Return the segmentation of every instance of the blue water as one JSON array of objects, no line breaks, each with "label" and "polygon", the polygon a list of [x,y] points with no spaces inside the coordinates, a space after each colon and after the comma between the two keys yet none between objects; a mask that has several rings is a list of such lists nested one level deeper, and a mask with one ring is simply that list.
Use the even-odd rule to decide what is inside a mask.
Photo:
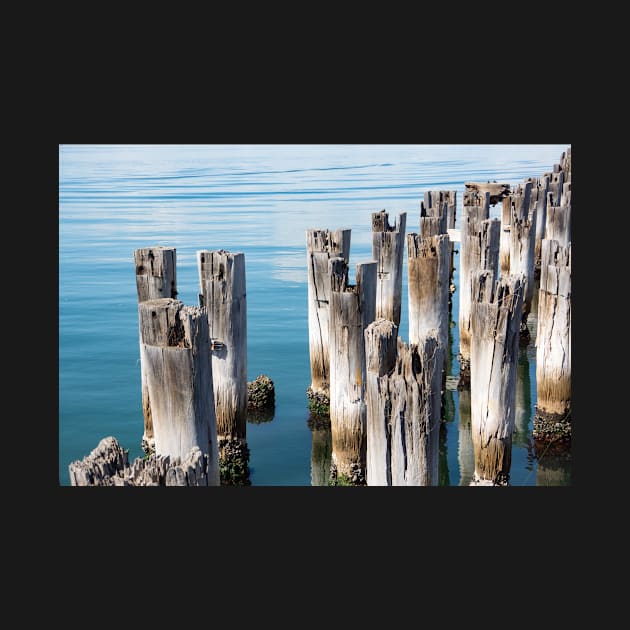
[{"label": "blue water", "polygon": [[[133,250],[155,245],[176,246],[178,298],[187,304],[198,304],[197,249],[222,249],[245,252],[248,320],[248,381],[265,372],[276,385],[276,406],[273,421],[247,425],[252,485],[311,485],[311,452],[313,440],[305,391],[310,382],[308,343],[305,229],[352,227],[350,266],[353,280],[355,263],[371,259],[371,213],[385,208],[392,215],[407,211],[407,232],[418,231],[420,202],[426,189],[458,190],[458,227],[465,181],[495,181],[513,184],[551,170],[569,144],[540,145],[61,145],[59,149],[59,482],[68,486],[68,464],[87,455],[103,437],[113,434],[134,458],[141,455],[142,419],[136,286]],[[521,413],[514,436],[511,475],[512,485],[568,484],[569,473],[561,463],[550,478],[533,454],[531,439],[532,416],[536,398],[534,343],[520,353],[519,378]],[[459,393],[449,392],[454,410],[447,422],[442,477],[451,486],[463,482],[459,461]],[[406,254],[400,336],[407,341]],[[458,350],[458,326],[452,328],[454,356]],[[457,320],[458,292],[454,293],[453,320]],[[457,359],[452,358],[450,374],[458,375]],[[490,216],[499,216],[500,207],[494,206]]]}]

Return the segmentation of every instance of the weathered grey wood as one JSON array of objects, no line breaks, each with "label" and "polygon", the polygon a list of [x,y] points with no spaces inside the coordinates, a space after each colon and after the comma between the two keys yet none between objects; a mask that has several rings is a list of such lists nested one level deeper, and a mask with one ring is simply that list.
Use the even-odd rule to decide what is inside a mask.
[{"label": "weathered grey wood", "polygon": [[480,193],[483,195],[487,192],[490,206],[498,203],[506,196],[510,193],[510,188],[509,184],[501,184],[494,182],[487,182],[485,183],[465,182],[464,203],[466,206],[466,198],[469,193]]},{"label": "weathered grey wood", "polygon": [[445,201],[436,201],[436,205],[432,206],[427,206],[424,201],[421,201],[420,222],[420,234],[423,236],[430,236],[438,234],[443,234],[447,233],[448,225],[448,203]]},{"label": "weathered grey wood", "polygon": [[[450,230],[455,230],[457,211],[457,191],[435,190],[424,192],[424,203],[427,208],[437,207],[440,208],[440,204],[446,204],[446,232],[451,234]],[[430,217],[421,217],[420,222],[420,234],[422,237],[431,236],[443,233],[440,221]],[[454,244],[451,238],[450,253],[449,280],[452,284],[452,280],[454,269]],[[451,307],[450,294],[449,296],[449,311]]]},{"label": "weathered grey wood", "polygon": [[134,256],[138,302],[168,297],[175,299],[177,295],[176,272],[176,248],[172,247],[154,246],[134,250]]},{"label": "weathered grey wood", "polygon": [[219,483],[209,483],[208,470],[209,457],[197,447],[193,447],[183,458],[152,454],[146,458],[136,458],[130,465],[128,461],[128,450],[123,449],[113,435],[102,439],[94,450],[82,460],[73,462],[68,466],[71,486],[164,486],[168,485],[197,486],[217,485]]},{"label": "weathered grey wood", "polygon": [[329,365],[329,312],[330,290],[329,258],[340,257],[347,263],[349,259],[351,235],[351,229],[326,230],[320,229],[307,229],[306,233],[307,253],[309,349],[311,373],[311,384],[309,389],[316,395],[328,397],[330,372]]},{"label": "weathered grey wood", "polygon": [[407,237],[409,343],[416,344],[432,329],[437,329],[439,343],[445,350],[448,346],[448,330],[450,319],[448,310],[450,257],[450,242],[448,236],[444,234],[423,238],[415,233],[409,233]]},{"label": "weathered grey wood", "polygon": [[377,320],[366,329],[365,336],[368,377],[366,388],[369,455],[368,464],[368,485],[438,485],[439,445],[439,433],[441,410],[441,376],[444,358],[444,350],[438,343],[438,332],[434,330],[418,344],[405,344],[397,335],[397,328],[386,320]]},{"label": "weathered grey wood", "polygon": [[550,174],[550,178],[548,192],[551,196],[547,203],[548,206],[559,206],[561,199],[563,190],[564,178],[564,172],[560,170]]},{"label": "weathered grey wood", "polygon": [[459,486],[469,486],[473,479],[475,466],[474,449],[472,440],[471,421],[471,410],[470,389],[466,388],[458,389],[459,403],[458,444],[458,461],[460,473]]},{"label": "weathered grey wood", "polygon": [[200,284],[199,303],[207,309],[210,339],[214,341],[211,354],[214,395],[218,440],[245,440],[247,421],[247,317],[245,257],[243,253],[234,253],[223,250],[201,250],[197,252],[198,271]]},{"label": "weathered grey wood", "polygon": [[571,205],[556,206],[551,203],[551,194],[549,194],[545,232],[545,238],[549,240],[557,240],[560,246],[566,247],[571,240]]},{"label": "weathered grey wood", "polygon": [[482,271],[474,276],[473,283],[471,357],[470,362],[471,420],[472,436],[475,455],[475,472],[472,485],[508,485],[511,460],[512,435],[514,428],[515,395],[518,354],[519,332],[525,281],[525,277],[509,276],[494,284],[494,272]]},{"label": "weathered grey wood", "polygon": [[[356,264],[356,286],[348,285],[347,264],[338,258],[329,262],[331,278],[330,309],[330,415],[332,438],[332,464],[335,468],[337,477],[344,477],[356,484],[364,484],[366,472],[366,448],[364,387],[366,370],[365,365],[364,330],[375,318],[377,265],[375,261]],[[339,273],[335,266],[341,265],[346,269]]]},{"label": "weathered grey wood", "polygon": [[514,193],[510,194],[511,210],[510,255],[510,275],[516,276],[523,274],[526,280],[525,291],[523,302],[523,314],[521,324],[521,332],[527,336],[527,320],[531,307],[534,283],[534,268],[536,221],[536,208],[532,209],[530,203],[531,199],[532,181],[527,181],[523,184],[518,186]]},{"label": "weathered grey wood", "polygon": [[479,217],[485,214],[478,211],[479,206],[474,206],[471,211],[465,208],[462,219],[460,253],[459,323],[460,341],[459,351],[460,373],[462,385],[467,383],[470,358],[471,322],[471,289],[474,276],[480,270],[491,270],[497,278],[500,242],[500,223],[498,218],[480,220]]},{"label": "weathered grey wood", "polygon": [[571,206],[571,182],[564,182],[560,204],[562,206]]},{"label": "weathered grey wood", "polygon": [[424,204],[426,208],[440,208],[440,204],[446,204],[447,228],[455,228],[456,220],[457,190],[431,190],[424,192]]},{"label": "weathered grey wood", "polygon": [[209,456],[209,476],[214,486],[219,480],[217,433],[214,401],[212,365],[210,359],[210,342],[207,311],[202,307],[186,306],[180,301],[171,298],[143,301],[138,305],[140,326],[141,356],[151,406],[156,454],[182,458],[195,446]]},{"label": "weathered grey wood", "polygon": [[376,294],[376,316],[391,320],[396,324],[400,324],[402,288],[402,271],[406,222],[406,212],[401,212],[398,219],[393,225],[389,224],[387,211],[383,210],[372,214],[372,257],[378,264]]},{"label": "weathered grey wood", "polygon": [[538,310],[536,366],[537,397],[536,414],[534,421],[534,437],[541,441],[570,441],[571,433],[571,243],[566,247],[562,247],[557,241],[544,239],[542,246],[542,258]]},{"label": "weathered grey wood", "polygon": [[512,213],[510,196],[505,196],[502,201],[501,221],[499,263],[500,271],[501,275],[509,275],[510,263],[511,233],[511,217]]},{"label": "weathered grey wood", "polygon": [[536,186],[532,188],[530,206],[535,209],[536,217],[536,221],[534,261],[534,270],[540,270],[541,248],[542,239],[545,238],[545,231],[547,207],[547,198],[549,183],[549,176],[542,176],[538,181]]},{"label": "weathered grey wood", "polygon": [[[155,246],[134,250],[134,256],[138,302],[162,298],[176,298],[177,294],[176,273],[176,249],[172,247]],[[141,367],[141,384],[142,404],[144,423],[144,431],[142,441],[142,445],[144,452],[152,452],[155,447],[154,443],[150,401],[148,395],[145,376]]]},{"label": "weathered grey wood", "polygon": [[388,389],[387,379],[383,380],[394,368],[397,356],[398,328],[394,323],[386,319],[377,319],[365,329],[366,377],[366,388],[365,392],[366,404],[367,464],[367,486],[391,486],[391,433],[389,408],[387,403]]}]

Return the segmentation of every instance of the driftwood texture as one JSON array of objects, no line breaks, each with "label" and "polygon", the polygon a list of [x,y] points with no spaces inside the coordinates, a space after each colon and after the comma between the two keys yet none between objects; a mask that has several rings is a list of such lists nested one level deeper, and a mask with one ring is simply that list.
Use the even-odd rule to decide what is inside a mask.
[{"label": "driftwood texture", "polygon": [[156,454],[184,459],[193,447],[197,447],[210,458],[210,477],[218,482],[218,453],[208,321],[205,308],[188,306],[177,300],[169,298],[144,301],[138,305],[140,325],[141,357],[151,404]]},{"label": "driftwood texture", "polygon": [[425,193],[425,201],[421,201],[420,219],[419,223],[420,227],[420,235],[424,237],[447,233],[448,225],[448,203],[445,201],[439,201],[435,196],[431,199],[436,205],[430,206],[425,204],[427,197]]},{"label": "driftwood texture", "polygon": [[351,229],[332,230],[308,229],[306,233],[307,253],[308,303],[309,347],[311,374],[311,388],[314,393],[329,396],[330,375],[329,358],[329,319],[330,285],[329,260],[340,256],[347,264],[350,253]]},{"label": "driftwood texture", "polygon": [[367,382],[366,386],[368,451],[367,484],[372,485],[417,486],[438,485],[439,433],[441,410],[441,376],[445,352],[438,342],[437,330],[433,330],[418,344],[405,344],[397,335],[397,327],[391,322],[381,319],[371,324],[365,331]]},{"label": "driftwood texture", "polygon": [[475,460],[475,472],[472,485],[507,485],[509,478],[514,417],[519,334],[525,281],[524,277],[508,276],[495,284],[493,272],[483,271],[475,275],[473,282],[471,362],[470,366],[471,380],[471,423]]},{"label": "driftwood texture", "polygon": [[510,256],[509,261],[510,275],[517,276],[521,274],[525,277],[526,282],[523,303],[523,314],[521,328],[525,332],[527,318],[530,312],[534,286],[535,227],[536,223],[536,209],[531,207],[531,198],[532,182],[528,181],[517,187],[516,191],[509,196],[511,208]]},{"label": "driftwood texture", "polygon": [[199,302],[207,311],[210,338],[214,344],[211,352],[215,410],[218,435],[220,439],[241,440],[246,439],[247,409],[247,318],[245,257],[243,253],[233,253],[223,250],[202,250],[197,252],[198,269],[200,284]]},{"label": "driftwood texture", "polygon": [[498,203],[511,192],[509,184],[502,184],[494,182],[481,183],[467,182],[465,184],[464,199],[470,193],[479,193],[483,195],[487,193],[489,202],[492,206]]},{"label": "driftwood texture", "polygon": [[69,466],[71,486],[199,486],[218,485],[218,481],[213,484],[208,475],[208,456],[195,447],[183,458],[152,454],[147,458],[136,458],[130,465],[128,461],[128,451],[122,448],[116,439],[111,436],[102,439],[94,450],[82,460],[73,462]]},{"label": "driftwood texture", "polygon": [[547,199],[549,183],[549,176],[543,176],[540,178],[532,178],[532,187],[530,201],[530,208],[535,211],[536,220],[535,225],[534,266],[535,271],[540,269],[541,247],[542,239],[545,238],[545,231],[547,207]]},{"label": "driftwood texture", "polygon": [[345,477],[355,484],[365,484],[366,464],[365,404],[364,397],[365,369],[364,330],[375,318],[377,262],[372,262],[356,264],[356,286],[348,285],[347,265],[341,257],[329,261],[331,280],[330,305],[330,417],[332,437],[332,462],[338,477]]},{"label": "driftwood texture", "polygon": [[548,205],[546,217],[545,238],[549,240],[556,240],[561,247],[566,247],[571,240],[571,205],[554,206],[551,202],[551,193],[548,199]]},{"label": "driftwood texture", "polygon": [[456,217],[457,192],[453,190],[431,190],[424,192],[424,204],[426,208],[440,208],[446,203],[446,228],[455,229]]},{"label": "driftwood texture", "polygon": [[470,346],[472,330],[471,325],[471,290],[473,278],[478,271],[486,269],[492,271],[497,278],[498,261],[500,242],[500,223],[498,219],[480,219],[486,212],[479,212],[479,207],[474,207],[474,211],[465,211],[462,219],[460,253],[460,289],[459,296],[460,360],[465,374],[467,368],[467,364],[470,360]]},{"label": "driftwood texture", "polygon": [[571,243],[566,247],[562,247],[557,241],[545,239],[542,246],[542,257],[538,312],[537,346],[536,361],[537,396],[536,416],[534,423],[534,436],[538,439],[554,440],[559,438],[570,437],[571,387]]},{"label": "driftwood texture", "polygon": [[376,316],[388,319],[398,325],[400,323],[402,287],[402,269],[405,240],[406,218],[406,212],[400,213],[398,220],[393,225],[389,225],[388,213],[384,210],[372,214],[372,258],[377,261],[376,310]]},{"label": "driftwood texture", "polygon": [[408,283],[409,342],[416,345],[433,329],[437,329],[439,343],[444,348],[448,348],[448,330],[450,319],[448,310],[450,257],[451,244],[448,235],[444,234],[423,238],[413,232],[407,235]]},{"label": "driftwood texture", "polygon": [[[162,298],[176,298],[177,294],[176,273],[176,249],[172,247],[153,246],[134,250],[134,256],[138,302]],[[141,366],[141,384],[142,404],[144,423],[144,432],[142,440],[143,449],[147,452],[152,452],[155,447],[154,442],[150,400],[148,394],[145,375]]]}]

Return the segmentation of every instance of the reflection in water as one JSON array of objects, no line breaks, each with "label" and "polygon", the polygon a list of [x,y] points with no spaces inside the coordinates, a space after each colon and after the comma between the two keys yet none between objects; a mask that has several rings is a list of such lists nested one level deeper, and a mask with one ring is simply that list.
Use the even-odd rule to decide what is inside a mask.
[{"label": "reflection in water", "polygon": [[519,354],[517,369],[517,373],[515,399],[515,414],[513,440],[513,445],[531,449],[530,429],[529,425],[532,418],[531,395],[530,367],[527,350],[526,348],[521,348]]},{"label": "reflection in water", "polygon": [[474,452],[471,429],[471,405],[470,390],[465,388],[459,390],[459,431],[458,454],[458,460],[460,472],[459,486],[469,486],[474,474]]},{"label": "reflection in water", "polygon": [[270,422],[274,419],[275,411],[273,407],[269,409],[262,409],[258,410],[248,409],[247,414],[247,422],[254,424],[258,424]]},{"label": "reflection in water", "polygon": [[332,439],[330,422],[323,422],[320,420],[315,420],[311,416],[308,423],[312,433],[311,466],[311,486],[327,486],[330,478],[330,472],[332,449]]},{"label": "reflection in water", "polygon": [[553,454],[547,453],[540,457],[538,461],[536,475],[536,486],[567,486],[571,484],[571,457],[570,453]]},{"label": "reflection in water", "polygon": [[447,426],[445,422],[440,422],[439,445],[438,476],[438,486],[450,486],[450,481],[447,456]]}]

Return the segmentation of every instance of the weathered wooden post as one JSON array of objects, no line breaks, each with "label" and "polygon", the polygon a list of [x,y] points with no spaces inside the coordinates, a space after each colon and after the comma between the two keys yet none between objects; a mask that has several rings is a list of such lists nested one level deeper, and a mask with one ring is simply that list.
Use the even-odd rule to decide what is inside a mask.
[{"label": "weathered wooden post", "polygon": [[[162,298],[176,298],[177,294],[176,273],[176,249],[172,247],[155,246],[134,250],[134,256],[138,302]],[[141,382],[142,404],[144,423],[144,431],[141,445],[145,453],[154,452],[154,443],[150,401],[148,395],[145,376],[141,365]]]},{"label": "weathered wooden post", "polygon": [[448,308],[449,288],[450,248],[451,244],[448,235],[444,234],[424,238],[415,233],[409,233],[407,237],[408,283],[409,340],[409,344],[418,344],[422,338],[426,336],[431,329],[437,329],[439,342],[446,352],[448,345],[449,315]]},{"label": "weathered wooden post", "polygon": [[208,476],[209,456],[195,446],[183,458],[166,455],[158,455],[154,452],[147,457],[137,458],[132,462],[128,462],[128,450],[122,448],[113,435],[102,439],[94,450],[80,461],[72,462],[69,466],[69,478],[72,486],[199,486],[218,485],[218,468],[214,462],[214,475]]},{"label": "weathered wooden post", "polygon": [[516,275],[523,274],[526,280],[525,292],[523,302],[523,315],[521,321],[521,340],[528,340],[530,335],[527,325],[527,319],[530,311],[534,287],[534,269],[536,209],[530,210],[530,204],[532,183],[528,181],[518,187],[514,193],[510,194],[511,210],[510,275]]},{"label": "weathered wooden post", "polygon": [[494,206],[510,193],[510,188],[509,184],[499,183],[495,182],[467,182],[464,184],[465,188],[464,195],[464,205],[466,205],[466,197],[472,193],[484,195],[487,193],[489,195],[488,200],[489,204]]},{"label": "weathered wooden post", "polygon": [[535,273],[539,273],[540,269],[541,245],[542,239],[545,238],[545,231],[547,207],[549,180],[549,176],[544,174],[540,179],[536,179],[536,184],[533,183],[530,200],[530,207],[535,210],[536,216],[536,220],[534,260],[534,267]]},{"label": "weathered wooden post", "polygon": [[475,473],[472,485],[507,485],[509,481],[515,403],[516,371],[518,356],[519,332],[525,281],[525,277],[509,276],[494,284],[494,272],[480,271],[473,278],[472,324],[470,381],[472,435],[475,457]]},{"label": "weathered wooden post", "polygon": [[440,213],[444,213],[443,205],[446,204],[446,228],[454,229],[456,222],[456,214],[457,192],[453,190],[432,190],[424,192],[424,206],[427,208],[440,208]]},{"label": "weathered wooden post", "polygon": [[397,335],[397,327],[391,322],[381,319],[368,326],[365,333],[367,376],[366,392],[368,444],[368,485],[439,485],[439,433],[441,414],[441,376],[445,349],[439,345],[437,330],[433,330],[417,344],[405,344]]},{"label": "weathered wooden post", "polygon": [[309,348],[311,373],[311,384],[306,391],[311,411],[318,413],[323,409],[328,411],[330,370],[329,363],[329,316],[330,284],[329,259],[340,256],[347,264],[350,253],[351,229],[330,230],[308,229],[306,233],[307,251],[308,303]]},{"label": "weathered wooden post", "polygon": [[459,322],[460,344],[458,358],[460,365],[460,385],[465,386],[469,383],[470,373],[471,306],[471,292],[472,280],[477,271],[487,269],[497,273],[500,242],[500,224],[498,219],[483,219],[487,211],[487,206],[478,205],[474,206],[465,206],[461,226],[460,261]]},{"label": "weathered wooden post", "polygon": [[383,377],[393,370],[397,358],[398,326],[386,319],[377,319],[365,329],[366,377],[366,423],[367,445],[367,486],[391,486],[391,438],[390,415],[386,401],[388,393],[386,379],[383,383]]},{"label": "weathered wooden post", "polygon": [[554,205],[551,193],[549,193],[545,232],[545,238],[549,240],[554,240],[558,242],[561,247],[566,247],[571,240],[571,204],[556,206],[558,205]]},{"label": "weathered wooden post", "polygon": [[213,387],[213,370],[210,358],[210,340],[206,308],[187,306],[171,297],[140,302],[138,306],[140,326],[141,357],[151,409],[156,454],[184,459],[194,446],[209,457],[208,478],[212,485],[219,484],[218,447]]},{"label": "weathered wooden post", "polygon": [[459,486],[469,486],[473,479],[475,467],[474,447],[473,447],[471,427],[471,397],[470,389],[466,388],[458,389],[459,403],[458,449],[458,461],[460,473]]},{"label": "weathered wooden post", "polygon": [[441,234],[446,234],[448,227],[448,203],[434,200],[437,205],[431,206],[427,206],[424,201],[421,201],[420,220],[419,224],[420,228],[419,232],[422,237],[426,237]]},{"label": "weathered wooden post", "polygon": [[511,204],[509,196],[502,198],[501,224],[500,239],[499,264],[501,275],[509,275],[510,265],[511,231]]},{"label": "weathered wooden post", "polygon": [[560,165],[556,164],[553,172],[549,174],[549,183],[548,194],[552,194],[552,201],[548,200],[548,205],[558,205],[560,204],[564,186],[564,171],[560,170]]},{"label": "weathered wooden post", "polygon": [[557,241],[544,239],[542,246],[542,257],[538,312],[536,367],[537,399],[533,436],[537,442],[554,442],[557,446],[570,443],[571,435],[571,243],[566,247],[561,247]]},{"label": "weathered wooden post", "polygon": [[332,476],[337,482],[364,485],[366,477],[366,424],[364,390],[365,384],[365,363],[364,330],[375,318],[377,265],[375,261],[356,264],[356,285],[348,285],[348,268],[344,258],[333,258],[329,262],[331,280],[330,303],[330,415],[332,438]]},{"label": "weathered wooden post", "polygon": [[227,484],[247,484],[249,479],[249,451],[246,440],[248,390],[247,385],[247,318],[245,257],[243,253],[233,253],[223,250],[201,250],[197,252],[198,271],[200,284],[199,303],[207,309],[211,350],[212,372],[217,429],[219,444],[219,459],[222,471],[222,483]]},{"label": "weathered wooden post", "polygon": [[378,262],[376,293],[376,317],[385,318],[399,325],[401,312],[402,278],[402,269],[406,223],[406,212],[400,213],[398,220],[393,226],[389,224],[387,211],[383,210],[372,214],[372,258]]}]

